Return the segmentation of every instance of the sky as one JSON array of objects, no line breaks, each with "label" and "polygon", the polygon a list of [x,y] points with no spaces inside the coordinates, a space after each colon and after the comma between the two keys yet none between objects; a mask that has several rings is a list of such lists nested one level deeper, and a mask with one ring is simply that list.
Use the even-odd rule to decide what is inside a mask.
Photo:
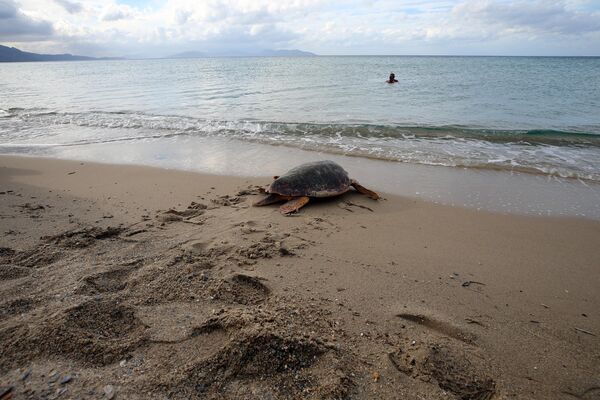
[{"label": "sky", "polygon": [[181,52],[194,51],[214,53],[248,52],[267,49],[299,49],[323,55],[363,55],[380,54],[415,55],[600,55],[600,0],[328,0],[43,0],[0,0],[0,44],[40,53],[65,53],[95,56],[162,57]]}]

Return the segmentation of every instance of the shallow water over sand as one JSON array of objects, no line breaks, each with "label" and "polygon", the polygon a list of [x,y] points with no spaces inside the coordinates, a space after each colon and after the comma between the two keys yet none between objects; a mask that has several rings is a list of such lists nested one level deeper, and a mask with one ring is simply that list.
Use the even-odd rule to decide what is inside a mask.
[{"label": "shallow water over sand", "polygon": [[107,143],[82,146],[61,146],[39,147],[31,154],[62,158],[110,163],[143,165],[224,175],[251,176],[264,176],[266,185],[270,176],[279,175],[296,165],[304,162],[328,159],[338,162],[356,179],[364,185],[377,190],[410,197],[420,198],[437,203],[500,212],[539,216],[568,216],[600,219],[600,185],[584,181],[524,173],[463,168],[449,168],[393,162],[300,150],[292,147],[267,145],[222,138],[210,138],[188,137],[183,145],[172,146],[169,139],[154,140],[141,142]]}]

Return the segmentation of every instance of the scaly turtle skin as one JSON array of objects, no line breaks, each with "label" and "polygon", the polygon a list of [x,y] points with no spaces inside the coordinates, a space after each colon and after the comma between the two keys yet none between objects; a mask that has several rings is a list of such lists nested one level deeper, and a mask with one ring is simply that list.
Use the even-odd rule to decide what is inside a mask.
[{"label": "scaly turtle skin", "polygon": [[267,196],[253,205],[262,206],[288,200],[285,204],[280,207],[280,211],[284,214],[289,214],[295,212],[307,203],[310,197],[328,197],[340,195],[349,191],[351,187],[375,200],[379,199],[378,194],[363,187],[356,181],[350,178],[345,170],[339,165],[332,161],[319,161],[299,165],[280,177],[276,177],[266,190]]}]

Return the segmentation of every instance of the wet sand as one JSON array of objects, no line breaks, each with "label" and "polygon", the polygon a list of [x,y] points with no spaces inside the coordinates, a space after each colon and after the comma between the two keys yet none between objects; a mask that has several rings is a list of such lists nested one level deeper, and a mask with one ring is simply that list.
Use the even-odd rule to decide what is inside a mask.
[{"label": "wet sand", "polygon": [[250,204],[260,197],[257,188],[268,183],[270,178],[226,177],[149,168],[3,156],[0,160],[0,347],[0,385],[16,398],[149,398],[398,399],[592,399],[600,396],[600,223],[594,220],[506,215],[447,206],[391,195],[377,202],[355,193],[305,206],[299,214],[286,218],[275,207],[253,208]]}]

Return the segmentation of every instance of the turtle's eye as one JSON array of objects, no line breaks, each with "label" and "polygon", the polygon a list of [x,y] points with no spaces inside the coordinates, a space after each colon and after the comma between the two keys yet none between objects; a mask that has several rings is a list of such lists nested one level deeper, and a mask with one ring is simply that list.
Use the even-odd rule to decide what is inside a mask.
[{"label": "turtle's eye", "polygon": [[279,178],[279,176],[273,176],[274,181],[275,180]]}]

